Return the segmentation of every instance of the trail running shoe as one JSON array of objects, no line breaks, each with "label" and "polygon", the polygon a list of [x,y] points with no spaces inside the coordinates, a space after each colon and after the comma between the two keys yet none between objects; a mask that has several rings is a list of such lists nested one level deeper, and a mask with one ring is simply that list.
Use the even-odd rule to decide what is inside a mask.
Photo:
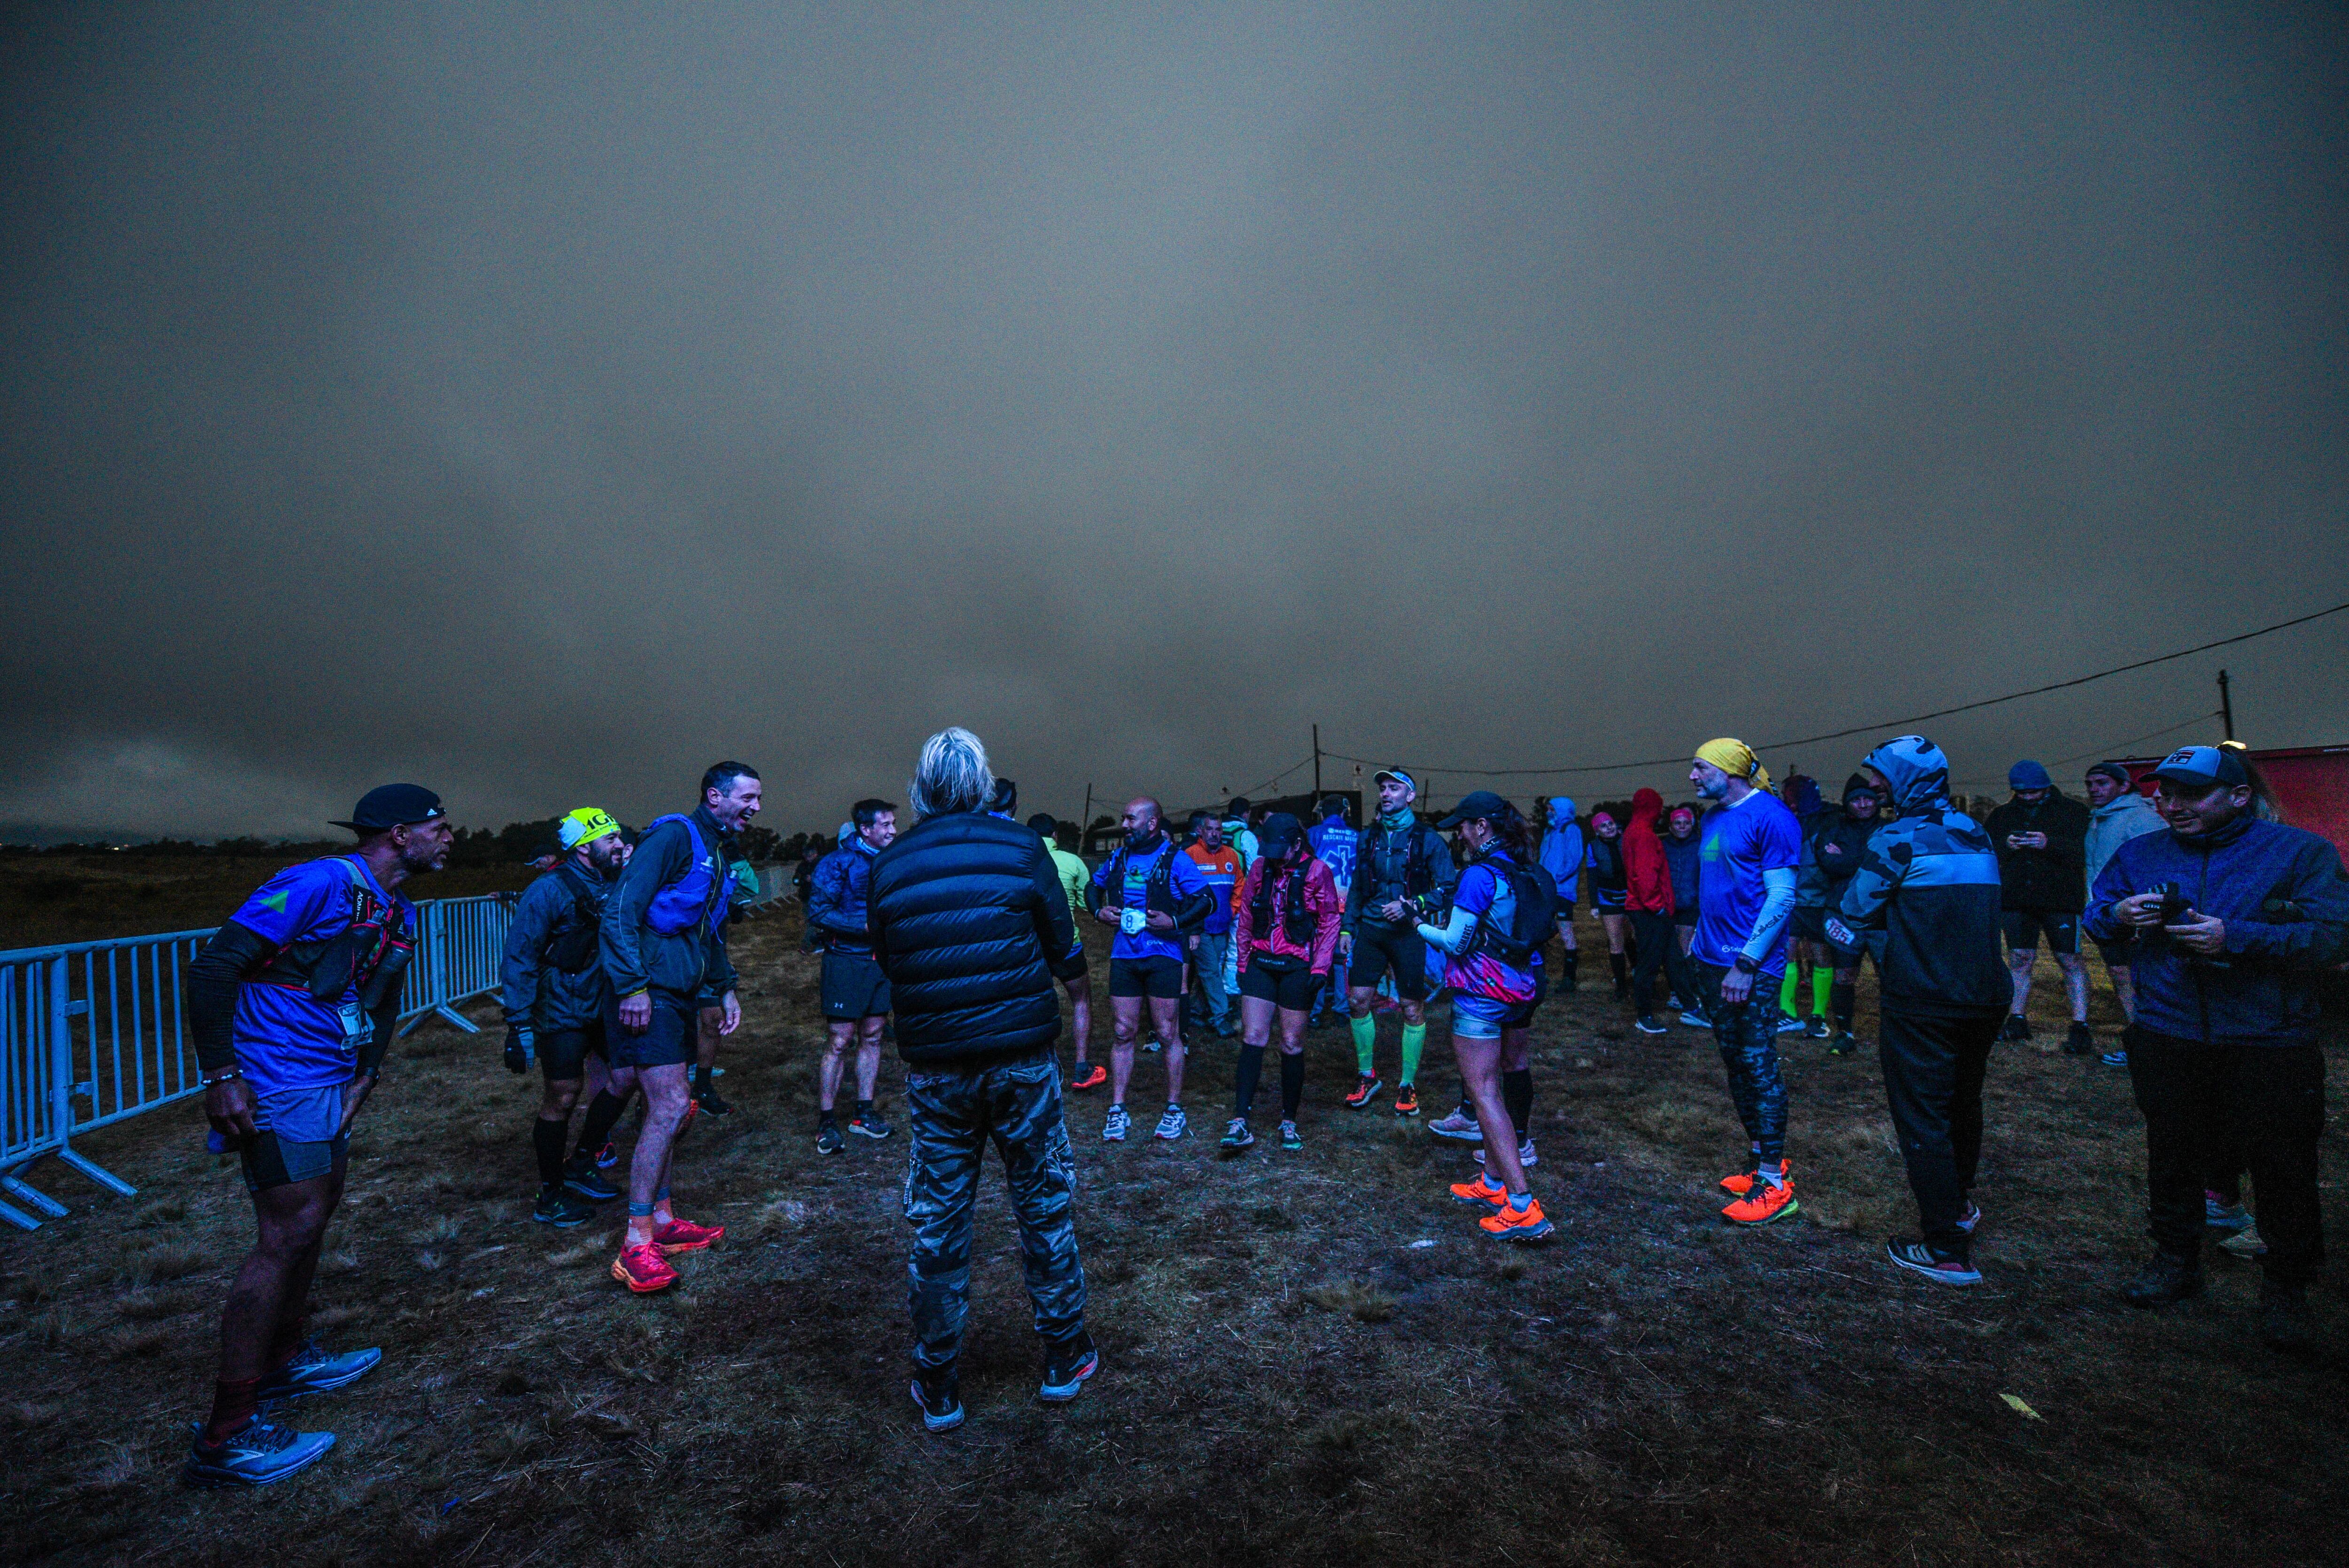
[{"label": "trail running shoe", "polygon": [[1238,1151],[1251,1147],[1256,1140],[1246,1118],[1234,1117],[1229,1122],[1226,1132],[1220,1140],[1219,1147],[1226,1151]]},{"label": "trail running shoe", "polygon": [[733,1109],[729,1102],[723,1099],[713,1085],[692,1097],[694,1100],[705,1114],[716,1117],[722,1117],[731,1114]]},{"label": "trail running shoe", "polygon": [[1797,1212],[1799,1209],[1791,1181],[1778,1182],[1760,1181],[1744,1196],[1723,1210],[1723,1217],[1737,1224],[1751,1226],[1771,1223]]},{"label": "trail running shoe", "polygon": [[1089,1334],[1081,1330],[1070,1343],[1049,1353],[1038,1397],[1045,1402],[1066,1402],[1076,1398],[1082,1383],[1099,1370],[1100,1356]]},{"label": "trail running shoe", "polygon": [[2125,1047],[2101,1054],[2098,1059],[2101,1065],[2110,1068],[2126,1069],[2128,1066],[2128,1055]]},{"label": "trail running shoe", "polygon": [[542,1188],[535,1200],[533,1210],[533,1220],[562,1229],[574,1228],[592,1221],[596,1216],[594,1206],[557,1185]]},{"label": "trail running shoe", "polygon": [[306,1341],[285,1365],[264,1377],[255,1390],[256,1400],[282,1400],[336,1390],[359,1379],[381,1362],[384,1354],[377,1347],[335,1355],[328,1354],[314,1339]]},{"label": "trail running shoe", "polygon": [[[1756,1172],[1751,1171],[1722,1178],[1719,1183],[1721,1189],[1733,1195],[1742,1197],[1750,1191],[1756,1180]],[[1787,1163],[1783,1158],[1778,1166],[1782,1176],[1787,1172]]]},{"label": "trail running shoe", "polygon": [[890,1125],[874,1114],[865,1114],[854,1117],[848,1125],[849,1132],[876,1140],[888,1139],[893,1130]]},{"label": "trail running shoe", "polygon": [[1185,1137],[1187,1131],[1187,1120],[1182,1107],[1169,1103],[1154,1130],[1154,1137],[1158,1140],[1173,1141]]},{"label": "trail running shoe", "polygon": [[1163,1042],[1154,1035],[1143,1042],[1141,1048],[1146,1053],[1162,1053],[1164,1047]]},{"label": "trail running shoe", "polygon": [[285,1479],[317,1460],[335,1444],[333,1433],[304,1433],[255,1418],[217,1445],[205,1442],[203,1422],[191,1423],[193,1439],[182,1479],[192,1487],[212,1488],[264,1485]]},{"label": "trail running shoe", "polygon": [[703,1250],[723,1237],[724,1226],[706,1226],[680,1219],[673,1219],[655,1228],[654,1243],[663,1255]]},{"label": "trail running shoe", "polygon": [[1999,1038],[2005,1042],[2022,1042],[2031,1039],[2031,1030],[2025,1019],[2016,1015],[2010,1015],[2002,1026]]},{"label": "trail running shoe", "polygon": [[1356,1088],[1346,1097],[1345,1102],[1350,1109],[1358,1109],[1366,1108],[1382,1086],[1382,1079],[1373,1074],[1359,1074]]},{"label": "trail running shoe", "polygon": [[1086,1091],[1101,1087],[1108,1081],[1108,1076],[1104,1068],[1097,1064],[1078,1063],[1067,1088],[1074,1091]]},{"label": "trail running shoe", "polygon": [[2130,1305],[2141,1307],[2156,1307],[2202,1295],[2203,1278],[2199,1258],[2188,1258],[2158,1251],[2137,1276],[2122,1287],[2121,1297]]},{"label": "trail running shoe", "polygon": [[1652,1015],[1640,1015],[1635,1022],[1635,1027],[1639,1032],[1651,1035],[1661,1035],[1667,1032],[1664,1025]]},{"label": "trail running shoe", "polygon": [[1480,1228],[1486,1233],[1498,1239],[1523,1243],[1541,1241],[1554,1234],[1555,1227],[1547,1218],[1537,1202],[1529,1199],[1526,1208],[1519,1210],[1505,1201],[1496,1212],[1480,1220]]},{"label": "trail running shoe", "polygon": [[1302,1150],[1304,1144],[1295,1121],[1286,1119],[1280,1122],[1278,1130],[1280,1145],[1284,1150],[1292,1151]]},{"label": "trail running shoe", "polygon": [[2094,1049],[2094,1035],[2085,1022],[2074,1022],[2069,1026],[2064,1048],[2066,1054],[2077,1056],[2089,1055]]},{"label": "trail running shoe", "polygon": [[614,1143],[608,1140],[594,1158],[594,1164],[597,1170],[607,1170],[616,1167],[619,1159]]},{"label": "trail running shoe", "polygon": [[597,1162],[590,1157],[577,1155],[564,1166],[563,1185],[567,1192],[593,1203],[611,1201],[620,1196],[619,1190],[596,1174]]},{"label": "trail running shoe", "polygon": [[1712,1027],[1712,1021],[1707,1014],[1696,1009],[1689,1009],[1682,1012],[1679,1016],[1679,1022],[1689,1027],[1703,1029]]},{"label": "trail running shoe", "polygon": [[2251,1224],[2251,1215],[2242,1204],[2229,1205],[2216,1193],[2206,1190],[2205,1204],[2206,1224],[2209,1229],[2229,1232],[2240,1231]]},{"label": "trail running shoe", "polygon": [[1803,1020],[1792,1015],[1781,1014],[1775,1026],[1775,1031],[1777,1035],[1801,1034],[1806,1032],[1806,1026]]},{"label": "trail running shoe", "polygon": [[1480,1172],[1474,1182],[1451,1184],[1449,1192],[1454,1202],[1468,1206],[1498,1207],[1505,1205],[1507,1199],[1506,1190],[1485,1172]]},{"label": "trail running shoe", "polygon": [[2219,1243],[2221,1249],[2240,1257],[2252,1259],[2264,1255],[2268,1248],[2253,1225],[2224,1237]]},{"label": "trail running shoe", "polygon": [[816,1145],[818,1152],[824,1155],[839,1154],[845,1148],[844,1136],[835,1123],[826,1122],[821,1125],[817,1135]]},{"label": "trail running shoe", "polygon": [[1433,1135],[1453,1140],[1482,1143],[1483,1134],[1475,1117],[1464,1109],[1456,1109],[1448,1115],[1427,1123],[1427,1130]]},{"label": "trail running shoe", "polygon": [[[1529,1137],[1521,1142],[1518,1149],[1518,1158],[1520,1165],[1527,1170],[1538,1165],[1538,1157],[1533,1141]],[[1485,1151],[1480,1149],[1474,1154],[1475,1161],[1481,1165],[1485,1162]]]},{"label": "trail running shoe", "polygon": [[1417,1118],[1420,1114],[1420,1107],[1414,1086],[1405,1084],[1399,1087],[1397,1099],[1394,1103],[1394,1114],[1400,1118]]},{"label": "trail running shoe", "polygon": [[964,1422],[965,1412],[958,1396],[958,1373],[952,1364],[936,1369],[918,1368],[909,1386],[910,1396],[920,1411],[926,1430],[935,1434],[953,1429]]},{"label": "trail running shoe", "polygon": [[648,1294],[667,1288],[675,1284],[679,1276],[674,1267],[667,1263],[657,1244],[643,1243],[625,1247],[611,1266],[612,1276],[636,1294]]},{"label": "trail running shoe", "polygon": [[1837,1034],[1828,1046],[1826,1055],[1839,1057],[1854,1054],[1860,1047],[1851,1031],[1847,1030]]},{"label": "trail running shoe", "polygon": [[1828,1020],[1823,1017],[1814,1017],[1806,1031],[1807,1037],[1824,1040],[1832,1038],[1836,1033]]},{"label": "trail running shoe", "polygon": [[1976,1204],[1969,1201],[1963,1213],[1956,1222],[1959,1230],[1969,1235],[1972,1234],[1982,1220],[1982,1212]]},{"label": "trail running shoe", "polygon": [[1130,1115],[1123,1105],[1112,1104],[1105,1114],[1102,1135],[1104,1141],[1124,1141],[1128,1136],[1131,1123]]},{"label": "trail running shoe", "polygon": [[1887,1243],[1887,1256],[1895,1266],[1944,1284],[1953,1286],[1970,1286],[1981,1284],[1982,1277],[1968,1260],[1961,1257],[1945,1257],[1936,1253],[1922,1240],[1894,1238]]}]

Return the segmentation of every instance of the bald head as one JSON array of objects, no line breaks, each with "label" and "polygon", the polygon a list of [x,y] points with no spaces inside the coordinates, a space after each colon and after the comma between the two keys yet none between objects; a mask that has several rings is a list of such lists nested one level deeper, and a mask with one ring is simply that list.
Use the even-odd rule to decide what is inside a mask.
[{"label": "bald head", "polygon": [[1129,844],[1138,847],[1151,842],[1159,832],[1163,811],[1159,801],[1153,798],[1143,797],[1131,800],[1124,809],[1122,822]]}]

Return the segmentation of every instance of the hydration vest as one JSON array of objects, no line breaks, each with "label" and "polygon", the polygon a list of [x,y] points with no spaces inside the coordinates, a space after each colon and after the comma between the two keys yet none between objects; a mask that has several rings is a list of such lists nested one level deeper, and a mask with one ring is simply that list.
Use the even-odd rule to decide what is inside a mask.
[{"label": "hydration vest", "polygon": [[253,982],[306,991],[315,1001],[329,1009],[340,1006],[346,992],[357,991],[362,1010],[372,1012],[389,995],[414,953],[414,934],[408,929],[400,903],[378,894],[367,876],[353,858],[335,857],[350,875],[352,901],[348,925],[332,937],[285,945],[251,975]]},{"label": "hydration vest", "polygon": [[1482,862],[1512,890],[1515,906],[1506,930],[1494,923],[1490,909],[1479,916],[1468,952],[1488,952],[1510,967],[1523,968],[1547,940],[1556,921],[1557,903],[1554,880],[1537,867],[1521,867],[1512,859],[1497,858]]},{"label": "hydration vest", "polygon": [[545,959],[556,971],[569,975],[580,974],[594,966],[599,960],[601,913],[604,891],[588,886],[588,879],[595,873],[583,872],[572,861],[554,873],[569,879],[573,899],[570,908],[574,923],[554,934],[545,949]]},{"label": "hydration vest", "polygon": [[[1171,886],[1175,855],[1185,852],[1176,849],[1171,835],[1163,839],[1162,851],[1145,878],[1144,909],[1176,915],[1180,911]],[[1122,844],[1112,855],[1097,893],[1104,900],[1113,892],[1122,897],[1129,849]],[[1190,923],[1178,923],[1178,932],[1195,931],[1204,924],[1204,918]]]},{"label": "hydration vest", "polygon": [[[1306,874],[1312,857],[1301,854],[1295,859],[1288,873],[1281,921],[1282,931],[1291,944],[1310,950],[1317,923],[1313,912],[1305,906]],[[1250,906],[1252,931],[1268,934],[1271,926],[1273,894],[1273,867],[1268,865]]]},{"label": "hydration vest", "polygon": [[680,878],[661,887],[647,905],[643,919],[649,929],[663,935],[678,935],[705,922],[712,934],[722,929],[727,913],[726,895],[730,879],[690,816],[669,813],[647,824],[647,831],[670,820],[683,825],[690,840],[692,864]]}]

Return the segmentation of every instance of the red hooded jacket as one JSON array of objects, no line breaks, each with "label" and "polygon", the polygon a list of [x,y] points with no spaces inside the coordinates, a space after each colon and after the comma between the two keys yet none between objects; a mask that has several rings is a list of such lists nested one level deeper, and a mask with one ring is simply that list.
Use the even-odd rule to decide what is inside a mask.
[{"label": "red hooded jacket", "polygon": [[[1326,976],[1333,964],[1345,903],[1337,892],[1330,866],[1309,853],[1301,901],[1315,919],[1310,944],[1303,947],[1288,939],[1285,925],[1289,866],[1260,856],[1250,867],[1246,878],[1234,891],[1234,944],[1240,954],[1239,967],[1244,970],[1257,954],[1305,959],[1312,973]],[[1268,870],[1276,878],[1270,890],[1268,930],[1256,929],[1254,903]]]},{"label": "red hooded jacket", "polygon": [[1653,789],[1642,788],[1634,793],[1630,821],[1622,834],[1622,852],[1626,868],[1627,887],[1625,901],[1627,908],[1669,915],[1674,912],[1675,904],[1671,872],[1655,826],[1662,808],[1661,797]]}]

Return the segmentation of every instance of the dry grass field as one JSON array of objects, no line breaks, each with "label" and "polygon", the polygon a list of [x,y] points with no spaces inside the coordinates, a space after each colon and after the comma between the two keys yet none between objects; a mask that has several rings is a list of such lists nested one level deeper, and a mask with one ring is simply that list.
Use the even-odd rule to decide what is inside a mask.
[{"label": "dry grass field", "polygon": [[[2112,1288],[2141,1254],[2141,1140],[2124,1075],[2029,1047],[2002,1047],[1992,1074],[1980,1289],[1956,1293],[1895,1274],[1879,1246],[1910,1214],[1873,1062],[1789,1043],[1800,1217],[1759,1233],[1726,1227],[1713,1184],[1743,1153],[1708,1036],[1638,1037],[1603,987],[1553,1000],[1537,1027],[1537,1189],[1563,1230],[1547,1249],[1503,1252],[1444,1197],[1467,1159],[1383,1111],[1348,1112],[1351,1055],[1341,1028],[1312,1037],[1303,1153],[1217,1158],[1233,1046],[1210,1039],[1195,1053],[1188,1141],[1102,1146],[1100,1095],[1071,1097],[1081,1179],[1080,1233],[1105,1368],[1073,1406],[1047,1411],[999,1176],[981,1202],[963,1429],[927,1439],[905,1400],[902,1139],[824,1160],[812,1148],[816,969],[788,915],[738,930],[749,1022],[724,1055],[735,1115],[694,1128],[677,1167],[683,1211],[730,1228],[668,1295],[632,1300],[605,1275],[616,1222],[561,1235],[529,1221],[531,1080],[500,1070],[495,1039],[429,1026],[402,1046],[354,1142],[350,1188],[313,1302],[335,1344],[383,1346],[385,1366],[353,1388],[293,1408],[341,1437],[326,1463],[260,1494],[191,1493],[175,1481],[188,1422],[208,1398],[218,1302],[251,1224],[233,1162],[207,1156],[192,1104],[89,1140],[89,1151],[142,1189],[114,1202],[52,1166],[36,1174],[77,1211],[36,1235],[0,1238],[0,1426],[8,1444],[0,1525],[8,1560],[173,1564],[639,1563],[659,1561],[971,1563],[2336,1563],[2349,1498],[2341,1302],[2321,1292],[2318,1321],[2335,1347],[2310,1367],[2274,1359],[2254,1337],[2255,1272],[2219,1253],[2207,1300],[2150,1317],[2116,1305]],[[2343,1235],[2338,1130],[2326,1147],[2328,1222]],[[1451,1080],[1439,1017],[1426,1077],[1435,1109]],[[1144,1057],[1133,1103],[1151,1106],[1160,1068]],[[898,1113],[895,1061],[885,1067],[884,1112]]]}]

